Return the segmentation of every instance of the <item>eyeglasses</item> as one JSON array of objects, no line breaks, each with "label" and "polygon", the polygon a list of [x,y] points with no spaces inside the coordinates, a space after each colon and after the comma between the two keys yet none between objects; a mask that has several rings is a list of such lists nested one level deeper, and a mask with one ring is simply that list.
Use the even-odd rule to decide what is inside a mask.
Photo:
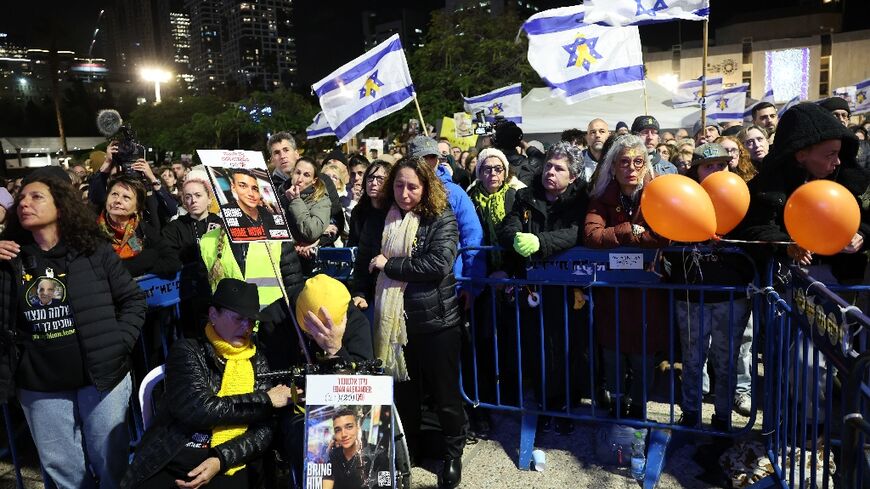
[{"label": "eyeglasses", "polygon": [[739,149],[737,148],[727,148],[726,151],[729,155],[739,155]]},{"label": "eyeglasses", "polygon": [[383,184],[385,180],[385,176],[380,176],[370,175],[366,177],[366,182],[375,182],[379,184]]},{"label": "eyeglasses", "polygon": [[636,169],[642,168],[645,164],[646,160],[641,157],[633,159],[625,158],[621,158],[618,162],[618,167],[623,168],[627,168],[632,167]]},{"label": "eyeglasses", "polygon": [[500,166],[483,166],[485,167],[481,167],[481,173],[486,174],[500,175],[501,174],[505,171],[504,167]]}]

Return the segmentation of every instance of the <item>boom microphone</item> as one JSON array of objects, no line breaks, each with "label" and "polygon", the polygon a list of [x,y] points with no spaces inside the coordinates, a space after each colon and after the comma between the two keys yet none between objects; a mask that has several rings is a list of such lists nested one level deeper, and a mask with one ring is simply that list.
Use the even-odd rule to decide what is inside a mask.
[{"label": "boom microphone", "polygon": [[122,127],[123,121],[118,111],[113,109],[99,110],[96,121],[98,131],[106,137],[109,138],[117,134],[121,127]]}]

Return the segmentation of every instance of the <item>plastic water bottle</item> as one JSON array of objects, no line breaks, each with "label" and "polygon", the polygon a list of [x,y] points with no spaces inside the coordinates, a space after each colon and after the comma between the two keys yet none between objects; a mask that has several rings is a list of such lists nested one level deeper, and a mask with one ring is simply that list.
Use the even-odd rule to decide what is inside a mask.
[{"label": "plastic water bottle", "polygon": [[639,481],[643,481],[645,472],[645,444],[643,431],[637,430],[635,433],[635,439],[632,444],[631,461],[631,474],[634,479]]}]

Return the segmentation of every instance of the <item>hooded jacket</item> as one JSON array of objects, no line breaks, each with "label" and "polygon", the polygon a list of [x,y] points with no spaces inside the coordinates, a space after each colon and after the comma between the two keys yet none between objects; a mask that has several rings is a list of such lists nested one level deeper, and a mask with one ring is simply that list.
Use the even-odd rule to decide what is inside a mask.
[{"label": "hooded jacket", "polygon": [[[742,239],[766,241],[792,241],[784,224],[784,210],[787,200],[796,189],[814,178],[796,161],[795,152],[827,140],[838,139],[842,141],[839,157],[840,165],[825,179],[837,182],[849,190],[860,204],[859,196],[864,193],[870,183],[870,175],[856,164],[858,145],[857,138],[827,111],[813,103],[801,103],[788,110],[780,120],[777,130],[775,143],[761,165],[761,171],[749,184],[751,199],[749,211],[734,235]],[[841,281],[862,273],[867,260],[863,253],[847,254],[840,253],[831,257],[815,257],[814,262],[831,264],[833,274]],[[778,246],[755,249],[757,258],[764,259],[772,255],[785,256],[785,246]],[[859,232],[865,239],[865,249],[870,238],[870,217],[867,210],[862,210]]]},{"label": "hooded jacket", "polygon": [[[444,185],[447,193],[448,201],[455,217],[458,226],[459,236],[459,248],[480,247],[483,241],[483,230],[472,201],[461,187],[452,182],[452,178],[445,168],[439,165],[434,172]],[[453,267],[455,277],[483,277],[485,273],[485,260],[476,260],[479,250],[460,252],[460,259],[457,259]]]}]

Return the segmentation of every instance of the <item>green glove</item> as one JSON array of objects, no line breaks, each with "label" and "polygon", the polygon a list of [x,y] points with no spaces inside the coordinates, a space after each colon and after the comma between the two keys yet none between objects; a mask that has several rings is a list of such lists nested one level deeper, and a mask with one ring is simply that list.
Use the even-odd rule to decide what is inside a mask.
[{"label": "green glove", "polygon": [[516,233],[513,246],[517,253],[524,257],[528,257],[540,249],[540,241],[536,235],[529,233]]}]

